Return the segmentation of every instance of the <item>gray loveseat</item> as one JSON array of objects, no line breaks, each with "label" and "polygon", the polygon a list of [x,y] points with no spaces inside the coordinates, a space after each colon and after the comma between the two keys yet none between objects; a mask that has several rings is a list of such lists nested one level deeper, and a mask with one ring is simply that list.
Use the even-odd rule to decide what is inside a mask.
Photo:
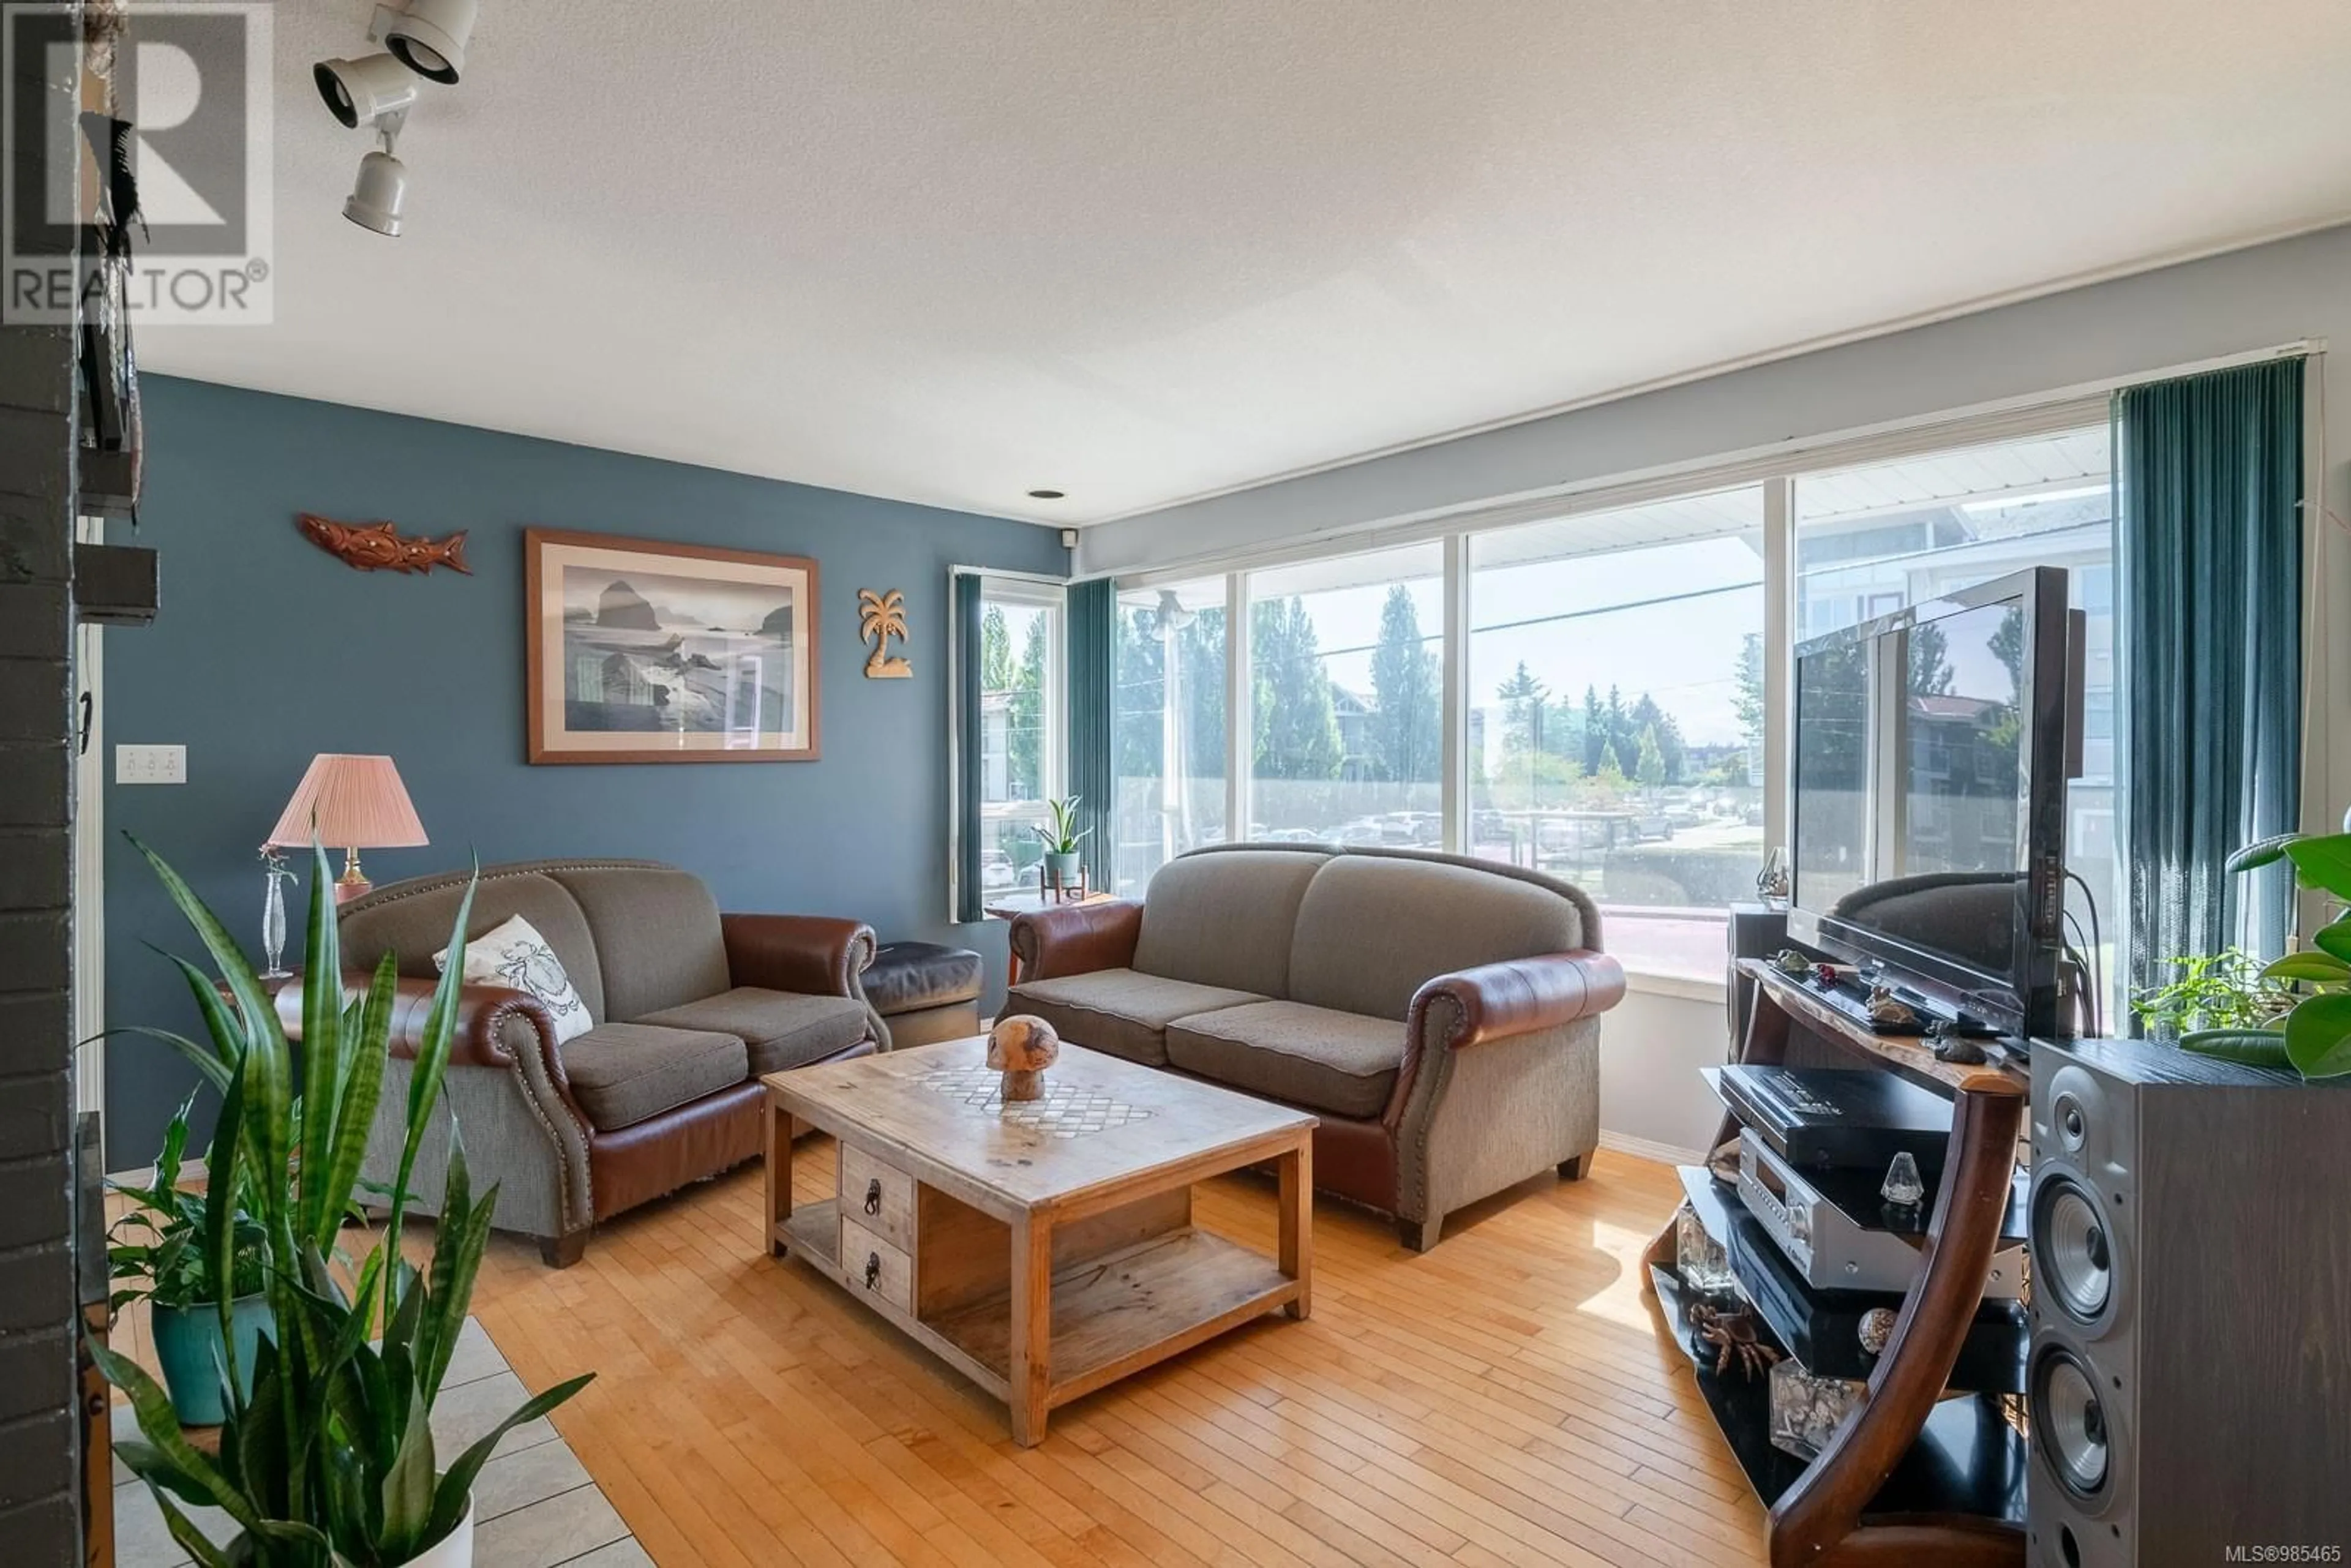
[{"label": "gray loveseat", "polygon": [[[444,1097],[461,1123],[475,1191],[500,1184],[495,1226],[537,1238],[548,1260],[560,1267],[579,1259],[594,1223],[749,1159],[761,1151],[763,1074],[889,1048],[889,1031],[863,995],[860,977],[877,950],[872,929],[852,919],[721,912],[703,881],[680,868],[642,860],[569,860],[496,865],[481,870],[466,936],[476,938],[519,913],[559,959],[594,1027],[559,1045],[549,1010],[531,991],[475,983],[464,986]],[[469,873],[455,873],[386,885],[341,907],[339,924],[347,984],[359,988],[387,950],[397,954],[401,992],[389,1068],[362,1174],[389,1184],[397,1162],[410,1065],[437,974],[432,956],[446,943]],[[440,1118],[419,1167],[417,1207],[438,1210],[447,1121]],[[279,989],[279,1015],[299,1033],[299,978]]]},{"label": "gray loveseat", "polygon": [[1598,1142],[1598,1016],[1623,997],[1622,967],[1601,952],[1598,913],[1582,890],[1541,874],[1459,857],[1408,851],[1243,844],[1194,852],[1159,869],[1142,901],[1061,906],[1019,916],[1009,936],[1022,972],[1005,1009],[1044,1017],[1067,1040],[1316,1113],[1315,1186],[1395,1217],[1406,1244],[1420,1250],[1436,1243],[1446,1213],[1554,1167],[1573,1180]]}]

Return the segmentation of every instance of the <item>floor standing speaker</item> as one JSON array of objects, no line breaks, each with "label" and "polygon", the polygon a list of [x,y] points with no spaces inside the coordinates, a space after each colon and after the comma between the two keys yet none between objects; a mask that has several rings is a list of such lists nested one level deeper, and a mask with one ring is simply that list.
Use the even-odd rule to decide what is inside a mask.
[{"label": "floor standing speaker", "polygon": [[2228,1562],[2330,1562],[2351,1551],[2351,1082],[2313,1083],[2135,1040],[2087,1040],[2032,1046],[2029,1541],[2034,1568],[2154,1568]]}]

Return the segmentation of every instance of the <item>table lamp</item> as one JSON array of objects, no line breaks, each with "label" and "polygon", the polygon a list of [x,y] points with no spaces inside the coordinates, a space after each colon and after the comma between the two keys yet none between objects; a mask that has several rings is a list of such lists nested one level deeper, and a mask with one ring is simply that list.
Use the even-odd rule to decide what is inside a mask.
[{"label": "table lamp", "polygon": [[346,861],[342,873],[334,885],[337,903],[346,902],[371,890],[360,867],[359,851],[367,848],[416,847],[429,842],[390,756],[319,754],[313,758],[268,840],[268,845],[307,848],[314,842],[345,848]]}]

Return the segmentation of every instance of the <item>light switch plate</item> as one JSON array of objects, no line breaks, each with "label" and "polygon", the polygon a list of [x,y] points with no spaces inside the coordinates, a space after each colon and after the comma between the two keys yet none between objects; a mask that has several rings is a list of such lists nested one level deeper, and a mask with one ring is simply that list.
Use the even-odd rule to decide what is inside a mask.
[{"label": "light switch plate", "polygon": [[116,747],[116,783],[123,785],[144,784],[183,784],[186,782],[186,748],[184,745],[120,745]]}]

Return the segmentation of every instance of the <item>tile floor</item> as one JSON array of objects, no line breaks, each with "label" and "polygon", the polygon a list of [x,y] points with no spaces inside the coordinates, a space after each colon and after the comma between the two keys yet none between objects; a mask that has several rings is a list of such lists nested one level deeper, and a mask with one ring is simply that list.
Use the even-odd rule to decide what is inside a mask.
[{"label": "tile floor", "polygon": [[[652,1560],[549,1421],[541,1418],[517,1428],[503,1439],[475,1483],[475,1568],[652,1568]],[[433,1416],[436,1452],[458,1454],[529,1396],[475,1320],[467,1320]],[[117,1460],[115,1466],[116,1568],[177,1568],[190,1560],[171,1537],[151,1492]],[[232,1531],[225,1516],[209,1509],[189,1511],[206,1534],[224,1541]],[[117,1433],[133,1433],[128,1406],[115,1406]]]}]

